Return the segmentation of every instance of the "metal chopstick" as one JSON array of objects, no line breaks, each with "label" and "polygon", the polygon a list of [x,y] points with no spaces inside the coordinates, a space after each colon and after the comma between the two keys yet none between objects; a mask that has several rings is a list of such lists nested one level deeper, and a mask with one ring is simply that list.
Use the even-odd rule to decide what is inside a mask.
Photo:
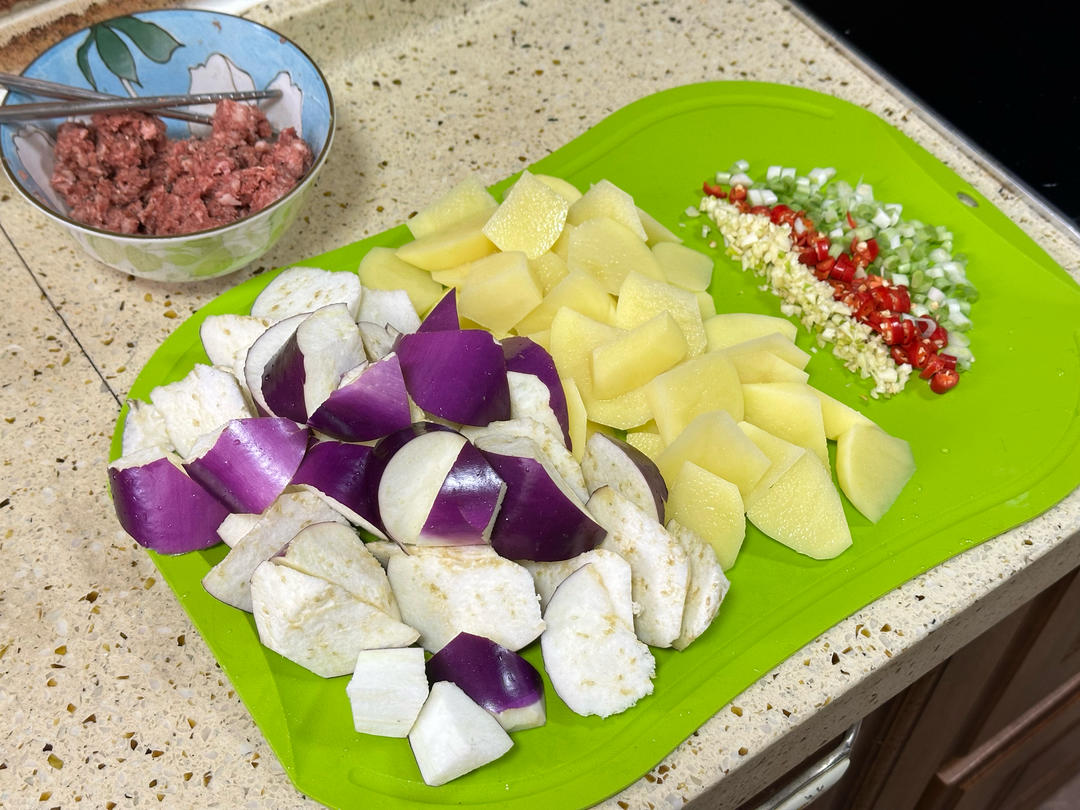
[{"label": "metal chopstick", "polygon": [[[122,97],[41,79],[0,72],[0,86],[38,96],[65,99],[113,99]],[[208,125],[212,124],[212,116],[183,110],[166,108],[157,113],[163,117]]]},{"label": "metal chopstick", "polygon": [[21,121],[83,115],[92,113],[122,110],[142,110],[157,109],[179,106],[209,104],[228,99],[239,101],[248,101],[280,97],[281,90],[268,90],[238,91],[226,92],[125,98],[93,99],[82,101],[63,101],[19,104],[0,106],[0,122]]}]

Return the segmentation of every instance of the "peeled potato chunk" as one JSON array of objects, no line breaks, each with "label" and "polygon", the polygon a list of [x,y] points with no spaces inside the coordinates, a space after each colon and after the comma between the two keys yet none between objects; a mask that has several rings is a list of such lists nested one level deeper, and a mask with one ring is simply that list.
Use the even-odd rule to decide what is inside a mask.
[{"label": "peeled potato chunk", "polygon": [[457,300],[459,315],[483,326],[498,336],[504,336],[528,313],[541,303],[542,298],[540,290],[530,272],[525,253],[517,251],[508,251],[494,254],[473,262],[467,276],[460,286]]},{"label": "peeled potato chunk", "polygon": [[594,276],[609,293],[618,294],[624,280],[630,272],[634,271],[660,281],[664,279],[663,271],[645,242],[625,224],[606,217],[599,217],[586,220],[572,229],[568,235],[566,261],[570,271],[582,270]]},{"label": "peeled potato chunk", "polygon": [[530,259],[535,259],[548,251],[559,237],[566,221],[569,204],[565,198],[525,170],[507,193],[502,203],[491,216],[483,228],[483,234],[502,251],[521,251]]},{"label": "peeled potato chunk", "polygon": [[721,353],[709,353],[692,358],[657,376],[645,385],[645,396],[660,434],[666,443],[673,442],[692,420],[701,414],[714,410],[726,410],[736,421],[744,417],[743,395],[739,377],[733,364]]},{"label": "peeled potato chunk", "polygon": [[806,452],[769,489],[748,506],[746,516],[764,534],[798,552],[815,559],[831,559],[850,547],[852,542],[841,500],[827,468],[814,453]]},{"label": "peeled potato chunk", "polygon": [[770,383],[753,383],[742,385],[745,419],[777,436],[812,451],[828,466],[829,460],[825,432],[820,402],[810,386],[798,384]]},{"label": "peeled potato chunk", "polygon": [[856,508],[871,521],[876,523],[892,505],[916,469],[914,460],[908,442],[890,435],[874,424],[857,423],[852,425],[837,439],[836,473],[841,489]]},{"label": "peeled potato chunk", "polygon": [[490,216],[490,210],[484,210],[450,226],[425,235],[399,247],[396,252],[397,257],[410,264],[428,271],[446,270],[483,257],[496,251],[496,246],[483,234],[482,229]]},{"label": "peeled potato chunk", "polygon": [[725,411],[718,410],[702,414],[694,419],[681,434],[660,453],[655,461],[666,481],[673,481],[686,461],[690,461],[735,484],[744,497],[752,490],[770,465],[769,459],[738,427],[732,416]]},{"label": "peeled potato chunk", "polygon": [[467,218],[486,212],[490,214],[497,206],[497,202],[474,174],[468,176],[405,223],[415,239],[447,228]]},{"label": "peeled potato chunk", "polygon": [[686,356],[687,346],[683,332],[669,313],[663,312],[644,323],[593,349],[592,360],[594,391],[598,397],[609,398],[639,387],[676,364]]},{"label": "peeled potato chunk", "polygon": [[710,352],[772,333],[779,333],[793,343],[798,332],[796,325],[787,319],[756,313],[721,313],[705,323]]},{"label": "peeled potato chunk", "polygon": [[574,225],[579,225],[588,220],[603,217],[616,221],[630,229],[641,242],[646,242],[647,235],[632,197],[607,180],[600,180],[589,188],[581,198],[574,202],[570,209],[567,221]]},{"label": "peeled potato chunk", "polygon": [[672,242],[659,242],[651,248],[663,270],[667,281],[686,290],[703,291],[707,289],[711,281],[714,264],[711,257],[684,245]]},{"label": "peeled potato chunk", "polygon": [[689,461],[683,464],[670,486],[666,512],[670,519],[684,526],[705,540],[711,546],[722,569],[726,571],[733,566],[745,538],[745,526],[744,503],[737,486]]},{"label": "peeled potato chunk", "polygon": [[663,312],[669,312],[683,331],[688,345],[688,356],[695,357],[706,350],[706,339],[699,305],[695,294],[661,280],[656,280],[638,272],[631,272],[625,278],[618,292],[615,325],[625,329],[631,329]]}]

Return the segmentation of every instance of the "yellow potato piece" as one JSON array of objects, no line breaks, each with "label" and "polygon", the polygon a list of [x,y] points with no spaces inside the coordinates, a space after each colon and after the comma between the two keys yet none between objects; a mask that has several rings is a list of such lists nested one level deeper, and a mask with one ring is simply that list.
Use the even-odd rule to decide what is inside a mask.
[{"label": "yellow potato piece", "polygon": [[669,496],[665,510],[666,517],[685,526],[706,540],[712,547],[723,571],[733,567],[745,537],[745,518],[743,500],[736,485],[687,460],[683,464],[669,488]]},{"label": "yellow potato piece", "polygon": [[797,334],[797,325],[784,318],[753,313],[722,313],[707,321],[705,326],[709,341],[709,351],[716,350],[765,335],[777,332],[788,338],[789,342],[794,342]]},{"label": "yellow potato piece", "polygon": [[671,443],[697,416],[710,411],[725,410],[736,420],[742,420],[744,415],[742,388],[736,369],[726,357],[718,352],[692,358],[657,376],[645,385],[645,396],[659,432],[666,442]]},{"label": "yellow potato piece", "polygon": [[715,354],[726,354],[737,370],[741,383],[754,383],[793,382],[801,384],[807,383],[809,374],[769,351],[762,349],[757,351],[733,352],[727,355],[727,350],[721,350]]},{"label": "yellow potato piece", "polygon": [[575,458],[580,462],[584,455],[587,438],[587,413],[577,385],[572,378],[560,378],[567,405],[568,415],[568,431],[571,442],[571,450]]},{"label": "yellow potato piece", "polygon": [[641,224],[646,234],[646,242],[648,246],[652,247],[659,243],[664,242],[681,243],[682,239],[642,209],[638,208],[637,210]]},{"label": "yellow potato piece", "polygon": [[810,386],[793,383],[751,383],[742,385],[745,420],[752,423],[777,436],[811,451],[828,467],[829,461],[825,432],[820,402]]},{"label": "yellow potato piece", "polygon": [[482,228],[484,235],[502,251],[521,251],[530,259],[535,259],[548,251],[560,236],[567,217],[569,204],[565,198],[525,170],[507,193],[503,201]]},{"label": "yellow potato piece", "polygon": [[659,434],[645,429],[634,429],[626,431],[626,439],[627,443],[639,450],[649,458],[655,461],[655,459],[664,448],[666,446]]},{"label": "yellow potato piece", "polygon": [[617,396],[651,381],[656,375],[668,370],[686,356],[687,344],[681,329],[669,313],[664,312],[635,328],[594,348],[592,354],[593,390],[597,397],[606,398]]},{"label": "yellow potato piece", "polygon": [[851,537],[840,498],[827,468],[814,453],[805,452],[770,488],[747,507],[746,517],[763,533],[798,552],[816,559],[831,559],[851,546]]},{"label": "yellow potato piece", "polygon": [[449,269],[494,253],[497,249],[481,231],[490,215],[486,210],[448,227],[423,236],[399,247],[396,252],[397,257],[410,264],[428,271]]},{"label": "yellow potato piece", "polygon": [[743,421],[738,423],[739,427],[770,460],[770,465],[755,487],[744,499],[747,506],[755,501],[763,494],[805,454],[810,451],[776,436],[748,422]]},{"label": "yellow potato piece", "polygon": [[541,303],[542,298],[540,290],[531,275],[525,254],[517,251],[510,251],[492,255],[474,262],[458,293],[458,310],[461,317],[479,324],[492,332],[498,337],[504,336],[528,313]]},{"label": "yellow potato piece", "polygon": [[610,219],[620,223],[632,232],[643,243],[647,240],[647,235],[637,208],[631,196],[607,180],[601,180],[590,187],[581,198],[572,204],[566,221],[574,225],[579,225],[588,220],[601,217]]},{"label": "yellow potato piece", "polygon": [[383,246],[377,246],[370,249],[361,260],[357,271],[362,285],[371,289],[390,290],[401,289],[406,291],[416,312],[423,315],[442,297],[444,290],[441,284],[433,280],[429,273],[406,262],[397,257],[394,249]]},{"label": "yellow potato piece", "polygon": [[876,424],[864,415],[820,390],[813,388],[821,403],[825,431],[827,439],[836,440],[854,424],[873,425]]},{"label": "yellow potato piece", "polygon": [[741,354],[763,351],[771,352],[798,369],[805,369],[810,359],[810,354],[799,348],[784,335],[774,332],[734,344],[717,348],[710,344],[709,351],[723,351],[730,357]]},{"label": "yellow potato piece", "polygon": [[492,213],[497,206],[497,202],[475,175],[470,175],[405,223],[415,239],[419,238],[447,228],[465,219],[478,215],[482,212]]},{"label": "yellow potato piece", "polygon": [[550,350],[560,376],[574,378],[590,419],[606,426],[621,429],[628,429],[642,425],[652,417],[642,388],[638,388],[610,399],[599,398],[594,393],[591,367],[592,351],[595,347],[618,336],[620,330],[589,318],[567,307],[562,307],[551,322],[551,341]]},{"label": "yellow potato piece", "polygon": [[672,482],[685,462],[690,461],[735,484],[743,497],[749,494],[770,465],[770,460],[739,428],[734,419],[726,411],[718,410],[700,415],[665,448],[655,460],[666,482]]},{"label": "yellow potato piece", "polygon": [[910,446],[905,440],[892,436],[873,424],[855,423],[839,436],[837,441],[836,472],[841,489],[855,507],[872,522],[877,523],[893,504],[916,469]]},{"label": "yellow potato piece", "polygon": [[568,269],[564,259],[552,251],[548,251],[537,258],[529,260],[529,265],[534,277],[545,295],[560,281],[568,275]]},{"label": "yellow potato piece", "polygon": [[517,328],[518,334],[528,334],[549,329],[557,312],[564,307],[570,308],[592,319],[605,324],[614,324],[615,301],[593,276],[580,271],[572,272],[555,284],[536,308],[520,321]]},{"label": "yellow potato piece", "polygon": [[711,282],[714,265],[713,259],[707,255],[681,244],[670,242],[660,242],[651,248],[665,275],[668,282],[687,290],[702,291],[706,290]]},{"label": "yellow potato piece", "polygon": [[626,277],[619,290],[614,325],[624,329],[631,329],[663,312],[670,313],[684,333],[688,346],[688,356],[692,357],[702,354],[706,347],[706,338],[698,302],[694,293],[680,288],[661,280],[648,277],[638,272],[631,272]]},{"label": "yellow potato piece", "polygon": [[636,271],[646,276],[663,281],[663,272],[651,251],[641,239],[623,224],[607,217],[598,217],[583,222],[570,230],[567,240],[566,262],[570,271],[582,270],[594,276],[609,293],[618,294],[624,280],[631,271]]},{"label": "yellow potato piece", "polygon": [[571,204],[575,202],[582,197],[582,192],[575,186],[565,179],[549,175],[541,174],[535,174],[535,178],[546,185],[565,199]]},{"label": "yellow potato piece", "polygon": [[700,314],[703,322],[709,318],[717,314],[715,301],[711,294],[706,291],[699,291],[695,293],[699,306]]}]

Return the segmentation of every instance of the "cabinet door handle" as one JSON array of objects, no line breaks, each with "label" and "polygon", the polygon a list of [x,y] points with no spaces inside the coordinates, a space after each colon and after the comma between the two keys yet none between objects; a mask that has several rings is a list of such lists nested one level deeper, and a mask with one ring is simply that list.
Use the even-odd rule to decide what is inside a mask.
[{"label": "cabinet door handle", "polygon": [[849,728],[837,746],[817,761],[794,776],[789,783],[771,796],[756,810],[798,810],[807,806],[824,792],[836,784],[845,773],[850,763],[850,755],[861,724],[861,720]]}]

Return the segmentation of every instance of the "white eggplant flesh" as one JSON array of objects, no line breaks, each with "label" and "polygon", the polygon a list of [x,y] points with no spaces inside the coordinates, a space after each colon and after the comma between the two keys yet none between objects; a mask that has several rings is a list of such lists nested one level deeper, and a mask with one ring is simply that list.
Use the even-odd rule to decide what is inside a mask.
[{"label": "white eggplant flesh", "polygon": [[229,513],[222,521],[217,530],[217,534],[224,544],[231,548],[256,525],[260,517],[260,514],[240,513]]},{"label": "white eggplant flesh", "polygon": [[140,451],[159,448],[163,451],[176,451],[168,435],[164,419],[159,411],[153,404],[136,400],[129,400],[127,413],[122,434],[121,455],[128,456]]},{"label": "white eggplant flesh", "polygon": [[439,786],[496,760],[512,748],[514,742],[493,716],[473,701],[456,685],[446,680],[435,683],[408,737],[415,758],[424,782],[430,786]]},{"label": "white eggplant flesh", "polygon": [[379,736],[402,738],[407,736],[429,694],[429,686],[425,668],[424,651],[418,647],[405,647],[363,650],[358,654],[352,676],[346,688],[352,711],[354,728],[357,732]]},{"label": "white eggplant flesh", "polygon": [[387,290],[366,288],[360,306],[356,319],[359,322],[364,322],[388,325],[399,333],[413,333],[420,327],[420,320],[406,290]]},{"label": "white eggplant flesh", "polygon": [[366,546],[368,550],[378,561],[385,571],[388,566],[390,559],[395,556],[407,554],[397,542],[386,540],[374,540],[366,542]]},{"label": "white eggplant flesh", "polygon": [[352,318],[356,318],[364,291],[358,277],[354,273],[326,271],[320,268],[297,266],[283,271],[267,285],[254,301],[250,312],[252,316],[275,322],[303,313],[309,313],[329,304],[341,303],[346,306]]},{"label": "white eggplant flesh", "polygon": [[664,522],[664,509],[668,494],[666,483],[655,463],[639,450],[621,440],[596,431],[588,438],[581,464],[586,484],[591,493],[608,484],[660,523]]},{"label": "white eggplant flesh", "polygon": [[284,657],[322,677],[330,678],[352,673],[361,650],[408,646],[416,640],[416,631],[332,582],[303,572],[271,559],[260,564],[252,574],[250,585],[254,619],[261,643]]},{"label": "white eggplant flesh", "polygon": [[231,369],[242,368],[242,364],[251,346],[266,330],[271,324],[267,319],[237,314],[208,315],[200,325],[199,334],[202,345],[211,365]]},{"label": "white eggplant flesh", "polygon": [[601,546],[622,555],[631,565],[633,599],[641,608],[635,619],[635,630],[642,641],[654,647],[670,647],[681,634],[684,609],[689,582],[689,564],[685,550],[657,521],[609,486],[604,486],[595,492],[588,502],[589,510],[608,533]]},{"label": "white eggplant flesh", "polygon": [[388,324],[375,323],[361,320],[357,324],[362,340],[366,355],[371,362],[378,360],[393,352],[397,341],[401,334],[398,330]]},{"label": "white eggplant flesh", "polygon": [[723,571],[711,545],[697,534],[673,519],[666,527],[670,536],[680,543],[686,553],[689,564],[689,580],[680,634],[671,645],[675,650],[683,650],[704,633],[712,623],[730,587],[730,583]]},{"label": "white eggplant flesh", "polygon": [[416,547],[406,554],[392,556],[388,562],[387,573],[404,621],[420,632],[420,643],[431,653],[437,652],[461,631],[486,637],[511,650],[518,650],[537,638],[545,628],[530,573],[519,565],[501,556],[487,545],[449,547]]},{"label": "white eggplant flesh", "polygon": [[564,449],[569,450],[568,432],[558,418],[550,403],[550,388],[534,374],[507,370],[507,377],[510,396],[510,411],[511,419],[530,419],[540,423],[553,435],[557,437]]},{"label": "white eggplant flesh", "polygon": [[532,574],[535,588],[540,599],[541,609],[544,610],[560,584],[571,574],[585,565],[591,565],[600,576],[612,601],[615,615],[630,631],[634,630],[634,617],[639,608],[632,600],[632,577],[630,564],[620,555],[608,549],[597,548],[567,560],[544,562],[520,561],[522,565]]},{"label": "white eggplant flesh", "polygon": [[233,546],[226,556],[203,576],[202,584],[211,595],[223,602],[248,612],[252,611],[250,580],[257,566],[274,555],[303,528],[314,523],[330,521],[344,522],[344,518],[328,506],[316,495],[305,491],[295,492],[286,491],[260,517],[256,525]]},{"label": "white eggplant flesh", "polygon": [[179,458],[158,448],[149,448],[118,459],[108,466],[108,479],[115,511],[121,527],[141,545],[164,554],[175,554],[207,548],[218,543],[217,529],[227,512],[225,507],[182,469]]},{"label": "white eggplant flesh", "polygon": [[196,441],[204,434],[211,432],[232,420],[253,417],[237,379],[229,372],[202,364],[196,364],[190,372],[181,380],[154,388],[150,393],[151,401],[162,417],[170,442],[180,456],[190,457]]},{"label": "white eggplant flesh", "polygon": [[[555,418],[558,428],[555,432],[562,437],[567,448],[572,449],[569,428],[569,413],[564,389],[553,359],[549,352],[530,338],[522,336],[513,336],[502,339],[501,343],[508,372],[531,377],[545,386],[547,393],[546,403]],[[514,413],[515,391],[511,388],[511,416],[532,415],[523,411],[541,408],[542,397],[537,401],[533,401],[539,391],[530,383],[523,383],[530,387],[530,393],[526,394],[524,386],[517,391],[517,406],[521,413]],[[519,379],[519,386],[524,382]]]},{"label": "white eggplant flesh", "polygon": [[650,650],[619,618],[602,579],[592,565],[585,565],[574,572],[561,583],[552,597],[545,612],[546,629],[541,637],[541,646],[545,670],[555,691],[571,710],[582,716],[595,715],[606,717],[627,710],[653,691],[652,679],[655,675],[655,660]]},{"label": "white eggplant flesh", "polygon": [[400,619],[400,614],[384,569],[352,528],[337,522],[325,522],[310,525],[300,530],[275,556],[275,560],[308,574],[320,577],[341,586],[355,596],[375,606],[395,619]]}]

